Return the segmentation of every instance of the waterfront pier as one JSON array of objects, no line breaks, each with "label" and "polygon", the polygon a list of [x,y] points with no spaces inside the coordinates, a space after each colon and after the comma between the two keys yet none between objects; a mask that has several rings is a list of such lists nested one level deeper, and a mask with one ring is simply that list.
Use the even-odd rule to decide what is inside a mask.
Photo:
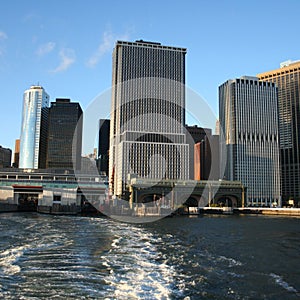
[{"label": "waterfront pier", "polygon": [[133,177],[128,180],[129,202],[130,209],[133,209],[136,215],[161,215],[170,213],[176,211],[186,214],[193,214],[197,211],[198,207],[212,207],[221,205],[238,208],[244,206],[244,200],[246,196],[246,189],[241,182],[225,181],[207,181],[185,180],[170,180],[166,179],[158,181],[150,179],[142,179]]}]

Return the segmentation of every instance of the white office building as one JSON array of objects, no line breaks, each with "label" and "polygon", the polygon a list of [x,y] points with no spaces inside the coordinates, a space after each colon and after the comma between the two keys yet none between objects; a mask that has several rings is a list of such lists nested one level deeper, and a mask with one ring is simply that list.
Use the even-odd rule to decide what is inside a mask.
[{"label": "white office building", "polygon": [[159,43],[140,41],[132,42],[118,41],[115,46],[113,53],[112,107],[111,105],[109,175],[111,193],[119,196],[123,193],[128,176],[133,174],[140,178],[156,179],[159,183],[159,179],[188,179],[189,170],[188,163],[188,146],[185,135],[185,60],[186,48],[163,46]]}]

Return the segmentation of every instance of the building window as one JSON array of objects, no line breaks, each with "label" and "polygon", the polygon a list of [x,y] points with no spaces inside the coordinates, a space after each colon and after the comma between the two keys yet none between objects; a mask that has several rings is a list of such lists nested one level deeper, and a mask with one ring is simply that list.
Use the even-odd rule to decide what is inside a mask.
[{"label": "building window", "polygon": [[62,202],[61,201],[61,195],[54,195],[53,198],[53,202],[58,203]]}]

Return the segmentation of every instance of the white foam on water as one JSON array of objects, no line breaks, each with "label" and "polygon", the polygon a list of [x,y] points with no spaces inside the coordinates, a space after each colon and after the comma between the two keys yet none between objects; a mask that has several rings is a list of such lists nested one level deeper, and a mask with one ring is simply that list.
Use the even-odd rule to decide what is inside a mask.
[{"label": "white foam on water", "polygon": [[19,265],[15,264],[22,255],[23,255],[24,251],[28,246],[29,245],[23,245],[25,246],[21,246],[8,249],[5,250],[0,253],[0,270],[1,268],[5,275],[14,275],[20,272],[21,269]]},{"label": "white foam on water", "polygon": [[282,287],[286,290],[290,292],[298,293],[298,292],[294,287],[290,285],[285,281],[284,281],[282,276],[272,273],[268,274],[275,280],[276,284],[277,284]]},{"label": "white foam on water", "polygon": [[122,228],[120,236],[115,236],[111,244],[111,249],[109,255],[101,257],[103,266],[105,266],[109,272],[107,277],[103,280],[108,284],[114,288],[114,293],[113,298],[120,299],[168,299],[175,293],[180,294],[180,286],[175,287],[175,282],[178,275],[174,267],[170,266],[162,259],[163,255],[159,250],[158,246],[162,241],[158,239],[154,234],[133,226],[129,228]]},{"label": "white foam on water", "polygon": [[111,244],[111,247],[114,248],[119,248],[119,246],[120,248],[119,243],[121,239],[121,237],[117,237],[119,238],[115,238]]},{"label": "white foam on water", "polygon": [[231,267],[238,266],[242,266],[243,264],[239,261],[232,258],[224,257],[226,256],[221,256],[220,255],[219,260],[228,262],[228,266]]},{"label": "white foam on water", "polygon": [[244,278],[244,275],[235,273],[236,272],[227,272],[227,274],[235,278]]}]

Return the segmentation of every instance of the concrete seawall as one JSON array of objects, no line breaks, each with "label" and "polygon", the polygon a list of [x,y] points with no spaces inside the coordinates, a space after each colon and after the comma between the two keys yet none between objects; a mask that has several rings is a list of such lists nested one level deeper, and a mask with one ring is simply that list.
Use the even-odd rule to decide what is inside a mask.
[{"label": "concrete seawall", "polygon": [[254,214],[273,215],[277,215],[296,216],[300,216],[300,208],[239,208],[232,210],[235,212],[233,213],[246,214]]},{"label": "concrete seawall", "polygon": [[267,215],[272,215],[293,216],[300,216],[300,208],[266,208],[254,207],[256,208],[250,207],[240,208],[220,207],[202,207],[198,209],[199,214],[246,214]]},{"label": "concrete seawall", "polygon": [[14,212],[18,211],[18,206],[17,204],[1,203],[0,204],[0,213],[3,212]]}]

